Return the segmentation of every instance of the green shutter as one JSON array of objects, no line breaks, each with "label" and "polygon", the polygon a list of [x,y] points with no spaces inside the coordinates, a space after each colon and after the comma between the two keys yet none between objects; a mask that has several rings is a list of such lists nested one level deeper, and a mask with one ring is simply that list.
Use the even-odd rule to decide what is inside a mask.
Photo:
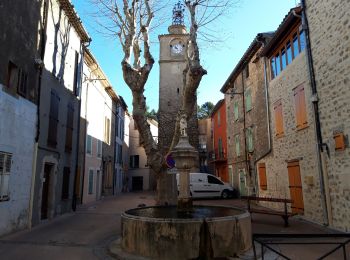
[{"label": "green shutter", "polygon": [[248,89],[245,93],[245,99],[246,111],[250,111],[252,108],[251,95],[251,91],[249,90]]},{"label": "green shutter", "polygon": [[254,128],[251,127],[247,128],[247,141],[248,151],[251,152],[252,152],[254,148],[253,141],[253,129]]},{"label": "green shutter", "polygon": [[240,140],[239,135],[236,135],[235,138],[236,151],[236,155],[239,156],[240,156]]},{"label": "green shutter", "polygon": [[238,104],[237,100],[235,103],[234,101],[234,119],[237,120],[238,120],[239,116]]}]

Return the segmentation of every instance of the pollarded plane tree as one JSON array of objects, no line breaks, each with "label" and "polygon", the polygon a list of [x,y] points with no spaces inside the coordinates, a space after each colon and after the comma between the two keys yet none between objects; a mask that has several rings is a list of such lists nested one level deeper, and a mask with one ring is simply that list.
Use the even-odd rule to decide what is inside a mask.
[{"label": "pollarded plane tree", "polygon": [[[160,14],[171,1],[141,0],[94,0],[99,8],[99,15],[102,15],[108,23],[100,23],[103,28],[117,36],[122,47],[124,56],[121,62],[124,81],[130,89],[132,93],[132,102],[133,108],[132,115],[140,134],[142,145],[145,150],[148,161],[148,165],[155,171],[157,182],[157,200],[158,204],[163,204],[168,202],[169,198],[176,198],[177,193],[168,189],[160,189],[161,181],[166,173],[167,167],[164,156],[164,152],[153,139],[147,119],[147,112],[146,99],[144,95],[145,86],[155,61],[151,52],[150,40],[151,24],[153,20],[156,20],[156,14]],[[205,27],[205,31],[200,35],[207,41],[213,41],[208,25],[221,16],[232,4],[233,0],[192,0],[190,1],[183,1],[183,5],[187,8],[190,31],[187,43],[186,63],[186,67],[183,73],[183,93],[181,105],[177,115],[174,134],[169,151],[171,151],[178,142],[180,135],[180,119],[185,116],[188,120],[194,112],[196,105],[196,93],[202,77],[208,72],[201,66],[200,56],[200,52],[198,44],[198,30]],[[164,194],[164,191],[172,192],[172,194]],[[155,22],[160,23],[162,17],[158,17],[161,19]]]}]

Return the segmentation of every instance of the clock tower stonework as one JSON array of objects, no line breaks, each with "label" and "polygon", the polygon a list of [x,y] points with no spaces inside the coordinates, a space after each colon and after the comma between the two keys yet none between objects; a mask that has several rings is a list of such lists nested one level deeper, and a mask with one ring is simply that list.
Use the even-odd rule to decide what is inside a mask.
[{"label": "clock tower stonework", "polygon": [[[183,23],[183,10],[178,11],[174,7],[173,16],[173,24],[168,29],[169,34],[159,35],[160,49],[159,65],[160,71],[159,94],[159,137],[159,146],[164,148],[163,153],[167,151],[170,146],[174,132],[176,119],[177,114],[181,106],[183,89],[183,72],[186,66],[187,44],[189,36]],[[187,131],[190,143],[194,148],[198,149],[198,128],[197,115],[197,102],[193,116],[188,120]]]}]

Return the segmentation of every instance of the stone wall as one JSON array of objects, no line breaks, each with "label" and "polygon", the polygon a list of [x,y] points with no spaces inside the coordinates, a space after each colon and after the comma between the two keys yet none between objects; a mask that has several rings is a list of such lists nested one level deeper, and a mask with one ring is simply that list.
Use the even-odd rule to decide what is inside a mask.
[{"label": "stone wall", "polygon": [[[330,226],[334,228],[349,232],[350,230],[350,151],[349,146],[350,124],[350,56],[350,2],[346,0],[332,0],[326,1],[306,0],[306,13],[309,23],[310,37],[315,73],[316,84],[319,100],[319,112],[323,142],[329,147],[330,156],[324,155],[328,177],[331,208],[331,213]],[[345,150],[335,151],[335,143],[333,135],[341,131],[346,137],[346,146]]]},{"label": "stone wall", "polygon": [[[269,96],[271,116],[272,146],[272,152],[258,163],[266,164],[267,190],[263,190],[259,189],[259,195],[282,198],[290,198],[289,184],[287,163],[294,160],[299,161],[304,205],[304,217],[309,220],[322,223],[323,214],[321,205],[320,190],[316,157],[316,149],[314,120],[312,104],[310,101],[311,93],[311,89],[308,76],[308,72],[305,51],[298,55],[276,78],[269,81]],[[300,131],[296,127],[294,96],[293,89],[302,84],[305,86],[305,95],[308,126]],[[283,136],[276,137],[274,109],[274,103],[280,99],[282,103],[283,124],[284,132]],[[283,205],[279,205],[276,203],[263,203],[269,207],[282,209]],[[313,182],[306,182],[312,178]]]},{"label": "stone wall", "polygon": [[[241,194],[249,191],[244,191],[239,179],[239,175],[241,171],[245,171],[246,186],[250,188],[249,192],[254,192],[253,188],[256,180],[255,160],[268,151],[268,140],[266,103],[264,83],[264,63],[263,59],[258,57],[261,46],[249,61],[249,75],[247,78],[243,69],[235,79],[234,84],[234,92],[239,93],[243,93],[247,90],[251,92],[251,100],[252,108],[248,112],[243,105],[243,94],[237,94],[233,95],[228,94],[231,90],[230,88],[225,96],[227,107],[227,135],[228,141],[227,145],[228,155],[228,164],[232,165],[233,173],[232,179],[234,187],[241,188]],[[253,150],[249,152],[246,159],[245,138],[245,132],[244,128],[249,128],[250,126],[253,130]],[[237,157],[235,145],[235,135],[240,134],[240,156]],[[238,101],[239,113],[239,120],[234,120],[234,103]],[[243,113],[245,110],[245,116]]]}]

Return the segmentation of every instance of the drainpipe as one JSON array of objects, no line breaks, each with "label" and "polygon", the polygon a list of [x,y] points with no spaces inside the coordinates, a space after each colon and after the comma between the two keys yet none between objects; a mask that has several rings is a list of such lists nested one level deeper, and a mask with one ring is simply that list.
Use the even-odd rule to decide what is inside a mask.
[{"label": "drainpipe", "polygon": [[[261,57],[263,58],[264,66],[264,85],[265,95],[266,115],[267,129],[268,143],[268,147],[267,151],[254,161],[255,169],[255,182],[257,185],[258,181],[257,176],[258,174],[257,169],[257,165],[258,161],[259,161],[268,155],[272,150],[272,142],[270,124],[270,117],[269,98],[268,86],[267,75],[267,70],[266,57]],[[257,41],[261,43],[263,48],[265,47],[265,42],[262,40],[257,39]],[[256,191],[257,195],[259,195],[259,191],[258,187],[256,187]]]},{"label": "drainpipe", "polygon": [[114,153],[113,158],[114,156],[113,171],[113,177],[114,175],[113,182],[113,186],[112,184],[113,190],[113,195],[116,195],[117,191],[117,187],[114,186],[116,186],[115,183],[117,181],[117,177],[118,177],[116,173],[116,164],[117,156],[116,158],[117,144],[117,137],[118,125],[120,125],[119,123],[117,126],[117,121],[119,114],[119,103],[118,105],[116,101],[116,113],[114,114],[115,118],[115,122],[114,141]]},{"label": "drainpipe", "polygon": [[249,190],[248,195],[250,195],[251,183],[252,182],[251,177],[250,165],[248,161],[247,143],[246,136],[246,120],[245,101],[245,92],[244,77],[244,73],[242,73],[242,97],[243,115],[243,130],[244,142],[245,160],[246,171],[249,175]]},{"label": "drainpipe", "polygon": [[47,0],[43,1],[43,26],[41,30],[40,37],[41,37],[40,42],[40,60],[35,61],[39,69],[38,81],[37,102],[37,122],[34,149],[32,167],[32,176],[31,180],[30,199],[29,204],[28,223],[28,228],[31,229],[32,225],[32,219],[34,199],[37,162],[37,156],[39,143],[40,129],[40,107],[42,78],[43,68],[45,67],[44,62],[46,42],[47,23],[48,11],[49,9]]},{"label": "drainpipe", "polygon": [[306,7],[305,0],[301,0],[302,14],[301,16],[302,20],[302,27],[305,33],[306,43],[306,50],[309,74],[310,84],[311,82],[312,100],[313,108],[315,120],[315,124],[317,144],[317,162],[318,166],[320,183],[321,201],[323,212],[324,225],[329,226],[329,220],[328,216],[332,214],[330,213],[331,205],[327,205],[330,200],[326,198],[326,189],[329,196],[329,191],[328,184],[325,188],[325,179],[323,165],[322,160],[323,146],[326,144],[323,144],[321,130],[319,114],[318,107],[318,98],[316,84],[311,47],[308,22],[306,15]]}]

